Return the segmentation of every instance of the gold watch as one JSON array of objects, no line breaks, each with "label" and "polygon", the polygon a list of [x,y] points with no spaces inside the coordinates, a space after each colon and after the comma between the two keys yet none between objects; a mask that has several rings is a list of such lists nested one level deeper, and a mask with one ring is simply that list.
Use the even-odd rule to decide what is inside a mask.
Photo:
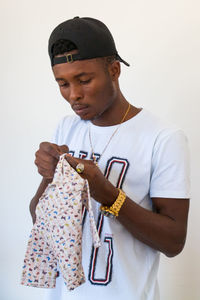
[{"label": "gold watch", "polygon": [[101,213],[106,216],[112,218],[118,217],[119,213],[120,210],[126,198],[126,194],[121,189],[117,189],[119,190],[119,194],[117,198],[114,203],[110,207],[101,205],[100,208]]}]

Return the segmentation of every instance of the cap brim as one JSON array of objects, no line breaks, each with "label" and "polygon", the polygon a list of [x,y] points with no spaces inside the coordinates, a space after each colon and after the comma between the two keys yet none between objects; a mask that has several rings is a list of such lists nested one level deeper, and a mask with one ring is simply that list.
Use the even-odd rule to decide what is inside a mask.
[{"label": "cap brim", "polygon": [[125,64],[126,66],[130,66],[131,65],[124,60],[117,54],[117,59],[121,62]]}]

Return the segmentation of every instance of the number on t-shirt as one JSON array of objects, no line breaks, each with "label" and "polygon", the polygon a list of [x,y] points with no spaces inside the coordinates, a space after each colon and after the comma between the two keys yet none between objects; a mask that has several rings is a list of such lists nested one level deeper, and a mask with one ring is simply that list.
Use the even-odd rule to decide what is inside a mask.
[{"label": "number on t-shirt", "polygon": [[[108,285],[111,281],[112,277],[113,259],[114,252],[113,251],[113,238],[110,234],[109,236],[105,234],[103,238],[103,242],[107,244],[107,256],[105,259],[105,273],[102,279],[97,276],[98,270],[97,271],[98,261],[98,256],[100,249],[92,247],[89,269],[88,278],[91,284],[98,285]],[[112,171],[116,172],[118,169],[118,174],[115,185],[118,188],[122,188],[123,183],[129,166],[129,162],[125,159],[113,157],[108,160],[104,174],[107,179],[112,175]],[[101,238],[102,231],[104,222],[104,216],[100,213],[99,213],[97,225],[97,229],[100,237]],[[86,158],[88,153],[80,151],[79,158]],[[83,226],[84,224],[87,213],[86,209],[84,209],[83,214]],[[95,154],[98,159],[101,155]]]}]

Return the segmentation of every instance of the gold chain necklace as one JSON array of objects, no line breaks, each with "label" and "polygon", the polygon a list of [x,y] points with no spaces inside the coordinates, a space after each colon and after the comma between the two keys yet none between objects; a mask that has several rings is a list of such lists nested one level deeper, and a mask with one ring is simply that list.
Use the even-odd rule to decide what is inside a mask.
[{"label": "gold chain necklace", "polygon": [[[124,121],[130,109],[131,105],[129,102],[128,108],[125,113],[118,126],[112,134],[109,140],[103,150],[99,158],[100,159],[106,150],[109,144],[113,137],[116,133],[120,126]],[[91,137],[90,126],[89,128],[89,139],[92,152],[92,159],[95,164],[98,165],[98,163],[96,157],[95,158],[92,142]]]}]

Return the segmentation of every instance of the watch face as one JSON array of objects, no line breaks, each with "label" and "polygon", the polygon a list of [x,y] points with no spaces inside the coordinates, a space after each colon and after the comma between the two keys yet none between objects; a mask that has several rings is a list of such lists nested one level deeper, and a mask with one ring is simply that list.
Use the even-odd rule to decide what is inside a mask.
[{"label": "watch face", "polygon": [[115,218],[115,215],[109,212],[110,211],[101,210],[101,213],[105,216],[111,218]]}]

